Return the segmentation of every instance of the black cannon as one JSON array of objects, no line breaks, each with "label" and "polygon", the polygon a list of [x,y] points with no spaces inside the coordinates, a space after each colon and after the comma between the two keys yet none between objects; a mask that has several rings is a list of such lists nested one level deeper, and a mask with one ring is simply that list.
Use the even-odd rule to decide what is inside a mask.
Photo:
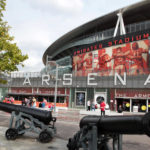
[{"label": "black cannon", "polygon": [[39,141],[43,143],[45,143],[51,141],[54,136],[54,135],[56,132],[55,124],[56,120],[56,118],[54,117],[52,117],[52,113],[51,111],[47,111],[34,108],[31,108],[23,106],[11,104],[0,102],[0,110],[10,113],[11,113],[11,117],[10,121],[9,128],[6,132],[5,135],[8,140],[14,140],[19,136],[23,135],[25,132],[29,131],[33,131],[39,134]]},{"label": "black cannon", "polygon": [[69,139],[67,146],[69,150],[79,150],[81,147],[85,150],[110,150],[110,144],[108,144],[109,140],[113,138],[113,150],[122,150],[122,134],[145,134],[149,136],[150,136],[150,113],[145,114],[147,115],[135,116],[107,116],[103,117],[99,116],[86,116],[80,120],[80,131],[77,132],[74,136],[74,137]]}]

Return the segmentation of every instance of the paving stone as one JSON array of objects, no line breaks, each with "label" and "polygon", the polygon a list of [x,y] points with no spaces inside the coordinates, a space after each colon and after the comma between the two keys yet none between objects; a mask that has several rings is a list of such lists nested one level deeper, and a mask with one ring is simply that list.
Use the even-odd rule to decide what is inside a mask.
[{"label": "paving stone", "polygon": [[0,150],[67,150],[66,143],[67,145],[67,140],[63,140],[55,137],[52,141],[48,143],[44,143],[44,144],[39,142],[36,137],[39,137],[35,134],[31,134],[33,133],[27,134],[23,135],[25,136],[20,137],[13,141],[8,141],[5,137],[5,131],[8,129],[5,127],[0,127]]}]

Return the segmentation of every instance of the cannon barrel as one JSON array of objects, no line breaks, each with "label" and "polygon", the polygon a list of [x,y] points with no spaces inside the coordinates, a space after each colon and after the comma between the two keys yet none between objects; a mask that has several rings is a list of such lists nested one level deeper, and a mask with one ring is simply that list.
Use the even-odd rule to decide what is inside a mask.
[{"label": "cannon barrel", "polygon": [[1,110],[5,112],[12,113],[14,110],[17,114],[17,112],[22,112],[32,116],[33,117],[37,119],[47,125],[51,122],[49,121],[52,121],[53,117],[52,118],[52,113],[51,111],[41,110],[34,108],[30,108],[18,105],[11,104],[0,102],[0,110]]},{"label": "cannon barrel", "polygon": [[83,117],[81,121],[80,122],[80,128],[82,128],[86,125],[96,125],[98,129],[98,133],[101,134],[111,134],[115,133],[122,134],[145,134],[149,136],[150,136],[150,113],[147,113],[147,114],[139,116],[133,115],[135,116],[107,116],[103,117],[97,116],[87,116]]}]

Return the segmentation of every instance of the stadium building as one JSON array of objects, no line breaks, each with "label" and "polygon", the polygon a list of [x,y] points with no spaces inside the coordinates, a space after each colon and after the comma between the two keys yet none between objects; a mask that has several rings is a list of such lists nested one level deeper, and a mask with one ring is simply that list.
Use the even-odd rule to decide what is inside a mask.
[{"label": "stadium building", "polygon": [[80,26],[74,29],[61,37],[48,47],[43,56],[43,63],[45,64],[45,68],[39,73],[12,73],[10,81],[8,94],[15,97],[15,99],[20,100],[25,97],[30,96],[35,96],[40,102],[44,96],[49,102],[54,102],[55,96],[57,100],[57,106],[71,107],[76,108],[86,108],[86,102],[89,100],[98,104],[102,96],[109,105],[111,110],[116,110],[121,104],[126,111],[149,111],[150,99],[150,43],[149,39],[150,37],[150,1],[144,1],[132,5],[128,6],[98,18]]}]

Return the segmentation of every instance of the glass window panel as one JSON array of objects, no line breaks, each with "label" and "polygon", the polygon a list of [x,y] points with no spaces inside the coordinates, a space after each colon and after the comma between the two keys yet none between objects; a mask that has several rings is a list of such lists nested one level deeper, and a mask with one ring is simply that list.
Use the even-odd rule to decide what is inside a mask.
[{"label": "glass window panel", "polygon": [[136,31],[140,31],[140,24],[136,24]]},{"label": "glass window panel", "polygon": [[107,37],[110,37],[110,33],[111,35],[110,30],[106,31],[107,33],[106,32]]},{"label": "glass window panel", "polygon": [[141,23],[141,30],[145,30],[145,23]]},{"label": "glass window panel", "polygon": [[99,41],[99,38],[97,34],[96,37],[96,41]]},{"label": "glass window panel", "polygon": [[126,33],[130,33],[130,25],[127,25],[126,28]]},{"label": "glass window panel", "polygon": [[135,32],[135,24],[132,24],[131,27],[131,32]]},{"label": "glass window panel", "polygon": [[146,22],[146,29],[149,29],[150,27],[150,21]]},{"label": "glass window panel", "polygon": [[102,33],[100,31],[99,36],[99,40],[102,40]]},{"label": "glass window panel", "polygon": [[114,29],[111,29],[111,35],[112,37],[114,33]]},{"label": "glass window panel", "polygon": [[103,38],[105,38],[106,34],[104,30],[103,33]]}]

